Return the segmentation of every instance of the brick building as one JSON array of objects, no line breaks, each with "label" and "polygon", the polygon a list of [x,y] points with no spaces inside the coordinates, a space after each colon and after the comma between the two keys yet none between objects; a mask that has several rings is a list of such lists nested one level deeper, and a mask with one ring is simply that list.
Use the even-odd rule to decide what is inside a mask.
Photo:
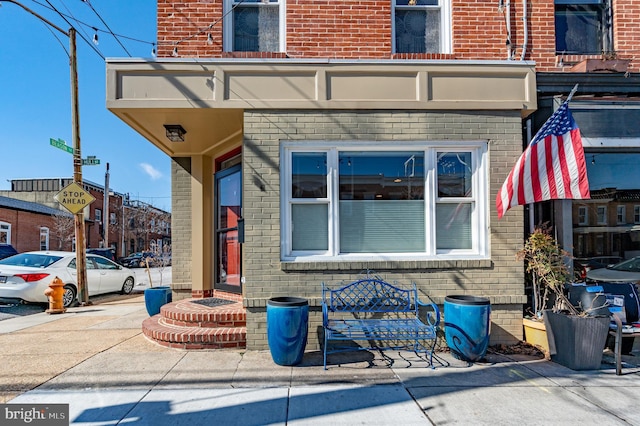
[{"label": "brick building", "polygon": [[[104,186],[85,180],[82,187],[96,199],[84,209],[85,231],[85,243],[87,248],[112,247],[115,251],[116,257],[122,257],[137,251],[149,250],[152,241],[162,247],[171,245],[171,214],[148,204],[134,200],[130,200],[128,195],[110,191],[108,213],[105,213]],[[11,179],[11,190],[0,190],[0,195],[5,201],[6,216],[5,224],[12,229],[11,240],[15,242],[18,251],[39,250],[42,246],[54,250],[75,250],[75,230],[73,226],[69,228],[64,218],[69,212],[53,198],[62,189],[73,182],[73,178],[34,178],[32,179]],[[39,244],[40,231],[32,226],[26,227],[21,216],[26,211],[30,212],[29,220],[44,221],[44,217],[34,216],[34,212],[49,217],[48,222],[41,227],[49,229],[50,241],[48,246]],[[108,241],[105,245],[104,222],[108,224]]]},{"label": "brick building", "polygon": [[[307,297],[312,305],[311,330],[320,325],[320,283],[348,280],[368,268],[392,281],[416,283],[422,296],[441,304],[446,295],[463,293],[489,297],[492,304],[492,343],[509,343],[522,337],[522,313],[526,301],[523,268],[513,257],[524,241],[524,208],[514,208],[498,223],[494,202],[496,194],[529,138],[553,110],[553,100],[570,92],[569,81],[591,78],[589,65],[601,60],[608,36],[617,50],[605,52],[615,67],[638,53],[627,25],[636,2],[564,1],[483,2],[456,0],[372,0],[356,2],[289,0],[199,0],[159,1],[157,17],[157,59],[110,59],[107,63],[107,108],[172,158],[173,288],[176,297],[208,297],[219,291],[241,294],[247,310],[247,348],[266,348],[265,306],[270,297],[284,295]],[[544,93],[537,93],[536,71],[571,76],[560,85],[550,76]],[[582,49],[575,40],[592,38],[592,25],[579,26],[584,17],[597,28],[594,42]],[[637,64],[627,60],[627,77],[635,81]],[[610,32],[607,24],[611,10],[618,15]],[[546,108],[535,115],[540,97]],[[622,73],[615,75],[616,84],[624,84]],[[318,345],[314,332],[309,345]]]},{"label": "brick building", "polygon": [[71,250],[74,230],[74,219],[72,214],[55,208],[38,203],[0,196],[0,242],[11,244],[19,252],[39,250]]}]

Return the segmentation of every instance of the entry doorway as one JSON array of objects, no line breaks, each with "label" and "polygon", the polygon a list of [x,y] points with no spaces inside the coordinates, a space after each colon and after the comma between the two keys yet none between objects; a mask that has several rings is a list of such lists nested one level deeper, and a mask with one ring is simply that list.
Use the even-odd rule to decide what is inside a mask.
[{"label": "entry doorway", "polygon": [[215,174],[215,242],[216,246],[215,255],[216,261],[214,289],[238,294],[242,294],[241,246],[240,242],[242,218],[241,217],[242,211],[241,164],[220,171]]}]

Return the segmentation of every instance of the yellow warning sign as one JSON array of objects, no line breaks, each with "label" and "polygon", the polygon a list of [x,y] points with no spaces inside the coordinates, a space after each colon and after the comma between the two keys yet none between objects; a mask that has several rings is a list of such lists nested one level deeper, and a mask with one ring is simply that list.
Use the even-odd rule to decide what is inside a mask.
[{"label": "yellow warning sign", "polygon": [[64,206],[68,210],[72,213],[75,214],[79,212],[92,203],[96,199],[76,182],[73,182],[65,187],[53,197],[54,199]]}]

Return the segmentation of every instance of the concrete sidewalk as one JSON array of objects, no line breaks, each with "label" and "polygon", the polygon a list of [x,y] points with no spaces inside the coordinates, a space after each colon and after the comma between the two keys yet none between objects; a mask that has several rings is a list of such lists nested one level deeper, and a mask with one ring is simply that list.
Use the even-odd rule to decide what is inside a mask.
[{"label": "concrete sidewalk", "polygon": [[93,306],[73,308],[61,315],[37,314],[0,321],[0,401],[13,404],[69,403],[71,423],[76,424],[108,425],[130,423],[145,425],[206,424],[235,425],[296,424],[369,425],[482,424],[493,425],[640,424],[640,368],[625,365],[622,376],[616,376],[613,364],[604,363],[598,371],[577,372],[533,356],[488,354],[486,362],[468,365],[440,352],[437,356],[447,367],[427,368],[425,361],[411,352],[361,352],[333,355],[328,371],[323,370],[321,352],[307,352],[301,364],[293,367],[278,366],[272,361],[268,351],[217,350],[213,351],[182,351],[161,347],[142,336],[141,323],[147,316],[141,295],[102,300]]}]

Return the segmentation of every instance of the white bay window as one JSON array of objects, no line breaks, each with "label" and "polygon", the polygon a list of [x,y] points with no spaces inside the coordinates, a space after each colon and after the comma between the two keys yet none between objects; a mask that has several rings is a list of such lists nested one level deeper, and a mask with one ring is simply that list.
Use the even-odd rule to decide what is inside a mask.
[{"label": "white bay window", "polygon": [[368,145],[366,150],[358,143],[330,146],[322,142],[300,144],[291,142],[282,146],[282,260],[378,260],[433,259],[479,259],[488,257],[487,213],[486,142],[460,144],[410,143],[405,145],[377,143]]}]

